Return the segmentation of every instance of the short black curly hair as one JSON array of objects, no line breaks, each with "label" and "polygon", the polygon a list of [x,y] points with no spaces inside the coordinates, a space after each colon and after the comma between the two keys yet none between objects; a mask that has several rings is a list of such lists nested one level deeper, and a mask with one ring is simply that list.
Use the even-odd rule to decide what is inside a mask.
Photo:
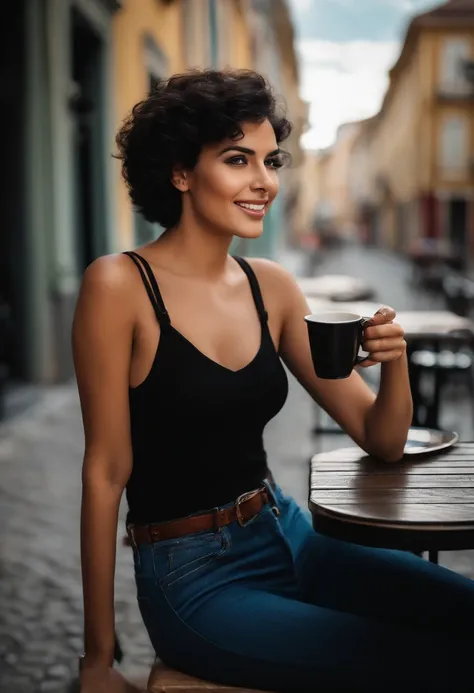
[{"label": "short black curly hair", "polygon": [[243,136],[242,124],[246,122],[263,122],[266,118],[272,124],[278,144],[286,139],[291,131],[291,124],[279,108],[272,90],[263,76],[253,71],[245,70],[191,70],[158,83],[149,96],[135,106],[117,134],[118,158],[122,160],[122,170],[134,207],[149,221],[158,223],[166,229],[176,225],[181,217],[182,205],[181,194],[171,182],[172,168],[177,165],[193,170],[203,146],[230,138],[237,139]]}]

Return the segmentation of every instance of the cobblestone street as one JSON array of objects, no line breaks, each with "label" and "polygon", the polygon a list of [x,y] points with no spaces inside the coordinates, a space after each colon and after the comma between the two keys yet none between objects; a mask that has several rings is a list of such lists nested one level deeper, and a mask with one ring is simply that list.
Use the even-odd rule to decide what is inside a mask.
[{"label": "cobblestone street", "polygon": [[[82,426],[74,384],[44,390],[35,405],[0,426],[0,693],[63,693],[75,675],[77,658],[82,649],[82,604],[80,580],[79,541],[80,480],[83,445]],[[307,495],[308,457],[322,447],[338,447],[346,444],[345,435],[335,434],[314,441],[310,433],[315,408],[299,386],[292,380],[289,400],[283,411],[268,427],[266,440],[270,463],[277,480],[304,505]],[[328,254],[316,268],[316,273],[346,273],[364,278],[378,289],[377,299],[398,309],[440,307],[429,297],[409,288],[409,269],[403,261],[379,251],[348,247]],[[146,676],[153,656],[136,605],[130,550],[121,544],[125,508],[122,508],[122,523],[119,530],[116,584],[116,605],[117,627],[125,654],[123,670],[134,679]],[[453,392],[457,406],[445,406],[442,417],[443,425],[460,431],[463,439],[472,439],[472,413],[463,393]],[[441,555],[441,563],[474,577],[474,561],[472,551]]]}]

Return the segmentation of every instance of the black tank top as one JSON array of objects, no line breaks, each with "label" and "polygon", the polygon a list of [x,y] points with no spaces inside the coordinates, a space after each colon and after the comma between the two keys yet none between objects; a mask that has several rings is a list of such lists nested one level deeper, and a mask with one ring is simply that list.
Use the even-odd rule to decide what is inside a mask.
[{"label": "black tank top", "polygon": [[203,354],[173,326],[162,299],[154,274],[146,260],[136,253],[126,252],[137,266],[160,325],[160,339],[152,367],[144,382],[129,391],[133,468],[126,490],[129,509],[127,522],[150,523],[174,519],[222,505],[234,500],[241,494],[259,486],[268,472],[266,452],[263,443],[263,428],[282,408],[288,394],[288,380],[270,334],[267,315],[257,279],[249,264],[241,258],[235,258],[248,278],[261,324],[261,343],[257,354],[249,364],[235,372],[219,364]]}]

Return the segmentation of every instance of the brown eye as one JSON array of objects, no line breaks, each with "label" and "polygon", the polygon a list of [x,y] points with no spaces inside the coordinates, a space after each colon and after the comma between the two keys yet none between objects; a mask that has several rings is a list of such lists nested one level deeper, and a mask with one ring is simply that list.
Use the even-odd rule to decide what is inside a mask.
[{"label": "brown eye", "polygon": [[277,157],[278,158],[267,159],[265,163],[265,165],[269,167],[270,168],[278,169],[282,167],[283,163],[282,159]]},{"label": "brown eye", "polygon": [[246,164],[247,162],[245,157],[241,155],[237,156],[234,156],[228,159],[227,159],[225,163],[232,165],[239,165]]}]

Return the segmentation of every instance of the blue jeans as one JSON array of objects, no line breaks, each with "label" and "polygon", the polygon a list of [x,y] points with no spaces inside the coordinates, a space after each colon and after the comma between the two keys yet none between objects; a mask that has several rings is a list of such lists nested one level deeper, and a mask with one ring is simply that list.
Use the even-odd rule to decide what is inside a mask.
[{"label": "blue jeans", "polygon": [[276,495],[281,514],[278,518],[268,505],[243,528],[236,522],[221,529],[142,546],[134,554],[138,599],[141,613],[157,655],[167,664],[186,673],[224,684],[281,692],[398,691],[474,691],[473,645],[474,582],[408,553],[367,548],[335,540],[315,533],[298,505],[277,488]]}]

